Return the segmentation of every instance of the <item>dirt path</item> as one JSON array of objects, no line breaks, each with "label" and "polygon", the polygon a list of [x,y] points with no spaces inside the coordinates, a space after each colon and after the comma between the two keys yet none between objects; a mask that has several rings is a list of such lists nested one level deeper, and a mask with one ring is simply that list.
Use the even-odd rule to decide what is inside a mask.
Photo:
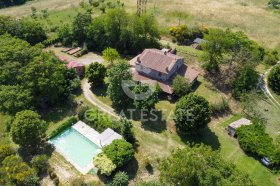
[{"label": "dirt path", "polygon": [[84,95],[87,100],[91,103],[97,107],[102,111],[116,118],[119,118],[119,116],[115,113],[113,108],[105,104],[101,101],[94,95],[90,89],[91,85],[88,83],[87,79],[86,79],[82,81],[81,85],[83,92]]},{"label": "dirt path", "polygon": [[274,96],[273,96],[268,87],[267,77],[269,73],[272,69],[274,67],[280,64],[279,62],[274,66],[273,66],[267,70],[267,71],[262,74],[259,80],[259,86],[260,88],[273,104],[280,110],[280,104]]}]

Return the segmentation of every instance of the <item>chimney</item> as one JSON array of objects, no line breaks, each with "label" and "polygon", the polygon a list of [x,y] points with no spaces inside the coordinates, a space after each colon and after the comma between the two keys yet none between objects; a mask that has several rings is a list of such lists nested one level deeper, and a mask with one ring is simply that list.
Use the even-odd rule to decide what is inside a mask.
[{"label": "chimney", "polygon": [[137,63],[141,63],[140,57],[137,57]]}]

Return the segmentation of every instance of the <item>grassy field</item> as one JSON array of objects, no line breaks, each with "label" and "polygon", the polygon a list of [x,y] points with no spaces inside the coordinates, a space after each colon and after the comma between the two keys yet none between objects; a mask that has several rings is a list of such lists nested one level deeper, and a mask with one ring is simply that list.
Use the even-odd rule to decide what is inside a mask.
[{"label": "grassy field", "polygon": [[[163,33],[166,32],[167,28],[179,24],[178,13],[180,11],[181,19],[180,24],[193,24],[204,25],[210,27],[230,28],[234,30],[239,30],[243,31],[253,39],[269,48],[280,48],[280,34],[279,30],[280,22],[280,14],[267,8],[267,0],[221,0],[217,1],[201,0],[175,0],[171,2],[166,0],[157,0],[153,1],[148,1],[148,11],[153,13],[156,17],[163,29]],[[31,15],[31,7],[35,7],[39,15],[41,10],[48,9],[50,16],[49,20],[53,24],[68,22],[79,9],[77,7],[80,1],[68,0],[37,0],[21,6],[7,8],[0,10],[0,15],[5,15],[17,17],[17,18]],[[136,0],[122,0],[125,4],[128,11],[133,13],[136,12]]]},{"label": "grassy field", "polygon": [[240,148],[238,143],[236,139],[228,135],[226,129],[225,131],[225,127],[229,125],[232,122],[240,118],[242,116],[238,115],[237,115],[226,119],[222,119],[217,121],[212,122],[209,126],[212,131],[216,134],[221,145],[220,147],[220,151],[223,157],[229,161],[237,165],[238,168],[243,171],[248,173],[253,180],[255,180],[258,185],[265,185],[270,186],[280,184],[279,181],[276,180],[280,178],[280,174],[276,175],[272,173],[257,160],[245,154],[241,148]]}]

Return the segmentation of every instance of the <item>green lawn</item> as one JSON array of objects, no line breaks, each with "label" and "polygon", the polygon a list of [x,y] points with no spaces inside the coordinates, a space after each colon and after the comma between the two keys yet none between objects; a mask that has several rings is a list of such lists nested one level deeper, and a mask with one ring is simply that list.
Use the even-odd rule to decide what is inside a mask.
[{"label": "green lawn", "polygon": [[229,125],[232,122],[242,117],[239,115],[235,116],[231,117],[227,120],[226,121],[219,124],[213,124],[215,123],[209,125],[211,130],[216,134],[221,145],[220,146],[220,151],[223,157],[229,161],[237,165],[238,168],[242,171],[247,172],[250,176],[257,184],[261,186],[263,185],[270,186],[277,185],[277,176],[279,179],[280,175],[276,175],[272,173],[264,166],[257,160],[245,154],[241,148],[239,146],[238,141],[234,138],[228,135],[226,129],[225,131],[225,127]]}]

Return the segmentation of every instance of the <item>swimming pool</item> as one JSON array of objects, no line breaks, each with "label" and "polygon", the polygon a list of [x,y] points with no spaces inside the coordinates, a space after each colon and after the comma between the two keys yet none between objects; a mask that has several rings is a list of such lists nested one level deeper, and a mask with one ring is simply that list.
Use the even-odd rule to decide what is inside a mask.
[{"label": "swimming pool", "polygon": [[50,142],[55,146],[56,150],[60,153],[72,164],[81,172],[84,174],[88,173],[93,167],[93,159],[97,154],[101,152],[101,149],[95,144],[81,134],[73,128],[71,127],[52,139],[50,139]]}]

